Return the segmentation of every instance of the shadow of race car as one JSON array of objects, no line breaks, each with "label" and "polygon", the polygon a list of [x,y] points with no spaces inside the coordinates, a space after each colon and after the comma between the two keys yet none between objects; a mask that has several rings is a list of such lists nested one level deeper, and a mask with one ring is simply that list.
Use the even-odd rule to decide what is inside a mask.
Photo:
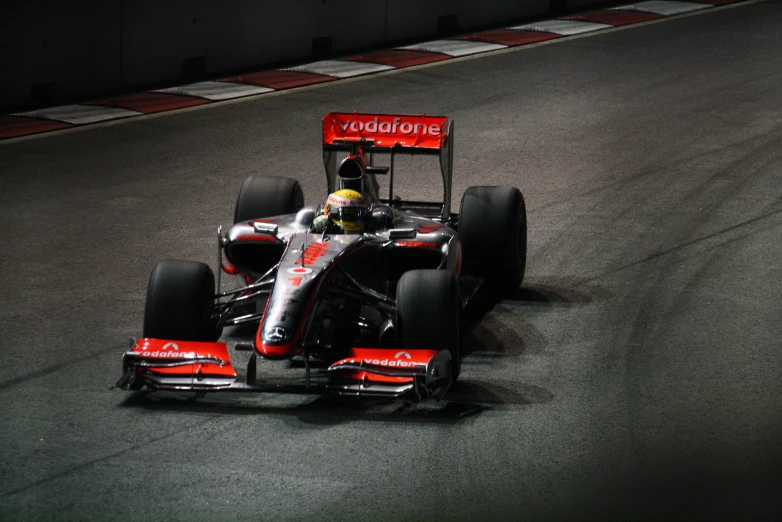
[{"label": "shadow of race car", "polygon": [[[524,276],[526,255],[526,215],[523,195],[516,187],[476,186],[465,190],[458,215],[451,210],[454,125],[450,118],[433,116],[328,113],[323,120],[323,155],[330,196],[325,206],[305,205],[300,183],[291,177],[247,177],[241,186],[236,201],[233,226],[224,234],[219,227],[217,285],[211,267],[198,261],[165,260],[154,265],[148,285],[142,335],[123,356],[123,374],[117,385],[125,390],[266,391],[301,391],[263,381],[256,367],[271,360],[297,360],[304,364],[304,389],[346,395],[402,397],[413,401],[441,397],[461,373],[460,312],[482,284],[505,290],[518,288]],[[400,153],[438,158],[444,188],[442,202],[406,201],[394,194],[394,158]],[[253,341],[235,343],[234,349],[251,352],[244,377],[239,377],[231,361],[227,343],[219,341],[224,326],[258,323]],[[237,289],[222,290],[222,272],[240,282]],[[387,197],[381,197],[380,176],[387,176]],[[388,166],[377,166],[373,160],[382,155],[389,160]]]}]

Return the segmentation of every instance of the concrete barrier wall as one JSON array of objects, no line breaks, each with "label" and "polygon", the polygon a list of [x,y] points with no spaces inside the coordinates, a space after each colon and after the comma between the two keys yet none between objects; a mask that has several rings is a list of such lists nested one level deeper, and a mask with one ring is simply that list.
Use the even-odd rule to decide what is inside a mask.
[{"label": "concrete barrier wall", "polygon": [[0,108],[8,110],[53,100],[70,99],[89,93],[117,89],[120,81],[120,20],[117,0],[82,0],[65,2],[61,0],[0,0]]},{"label": "concrete barrier wall", "polygon": [[[438,31],[486,26],[546,14],[550,0],[68,0],[5,0],[0,7],[0,110],[7,111],[35,106],[87,99],[123,89],[132,90],[284,62],[305,61],[323,53],[345,54],[357,49],[423,38],[435,38]],[[569,0],[588,3],[594,0]]]},{"label": "concrete barrier wall", "polygon": [[203,60],[203,73],[209,74],[308,58],[313,52],[313,38],[332,37],[332,50],[339,52],[384,42],[384,2],[360,0],[264,0],[232,0],[195,2],[191,0],[140,0],[125,3],[125,23],[123,39],[125,82],[130,85],[177,81],[183,74],[183,60]]},{"label": "concrete barrier wall", "polygon": [[458,27],[465,28],[487,26],[526,17],[542,16],[548,9],[550,0],[388,0],[387,18],[388,22],[388,38],[390,42],[413,39],[420,36],[437,34],[439,28],[438,23],[441,19],[450,17]]}]

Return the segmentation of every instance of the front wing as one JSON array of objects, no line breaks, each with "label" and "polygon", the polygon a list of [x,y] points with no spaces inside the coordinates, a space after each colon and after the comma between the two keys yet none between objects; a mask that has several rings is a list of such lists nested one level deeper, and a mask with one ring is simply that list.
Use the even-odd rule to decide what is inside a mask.
[{"label": "front wing", "polygon": [[[149,338],[143,338],[135,341],[123,357],[123,374],[116,386],[128,390],[140,389],[144,386],[155,390],[216,391],[223,390],[265,392],[273,391],[306,392],[317,391],[356,396],[406,397],[416,400],[442,397],[452,381],[449,352],[425,349],[351,348],[349,356],[330,365],[325,386],[311,386],[309,381],[304,390],[293,387],[273,387],[257,381],[247,382],[239,380],[231,361],[226,342],[173,341]],[[255,364],[255,354],[249,364]],[[254,376],[254,371],[247,373]]]}]

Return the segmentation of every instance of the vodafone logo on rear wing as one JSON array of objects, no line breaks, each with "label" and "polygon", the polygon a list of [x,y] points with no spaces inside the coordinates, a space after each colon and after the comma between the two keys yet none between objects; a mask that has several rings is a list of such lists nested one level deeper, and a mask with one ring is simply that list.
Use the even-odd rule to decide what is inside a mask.
[{"label": "vodafone logo on rear wing", "polygon": [[352,132],[357,133],[377,134],[381,135],[398,134],[406,135],[415,133],[416,134],[440,136],[441,126],[438,122],[430,124],[419,122],[402,121],[401,117],[396,117],[391,121],[386,121],[380,122],[380,117],[376,116],[373,120],[366,122],[360,120],[346,121],[340,121],[338,124],[342,133]]},{"label": "vodafone logo on rear wing", "polygon": [[447,130],[448,117],[420,115],[386,115],[351,113],[328,113],[323,120],[323,130],[324,144],[331,144],[345,141],[372,140],[375,146],[382,147],[390,147],[396,145],[407,147],[440,149]]}]

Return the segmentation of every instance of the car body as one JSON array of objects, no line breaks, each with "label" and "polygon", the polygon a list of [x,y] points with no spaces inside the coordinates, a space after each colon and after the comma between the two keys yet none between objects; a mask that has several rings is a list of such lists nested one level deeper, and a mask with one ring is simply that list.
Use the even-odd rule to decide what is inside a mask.
[{"label": "car body", "polygon": [[[343,188],[357,189],[369,203],[365,232],[356,235],[313,231],[312,222],[323,209],[316,205],[304,206],[300,186],[290,178],[247,178],[238,195],[234,225],[224,234],[218,230],[218,287],[209,297],[211,271],[206,265],[174,261],[158,263],[150,278],[143,336],[123,356],[123,376],[118,385],[127,389],[282,391],[259,380],[256,366],[263,360],[300,360],[304,366],[307,388],[345,395],[370,395],[422,399],[442,396],[460,372],[459,312],[493,268],[484,266],[482,278],[466,272],[458,214],[451,211],[453,151],[453,121],[445,116],[330,113],[323,120],[323,154],[329,194]],[[394,156],[401,153],[434,157],[439,161],[443,187],[442,202],[404,201],[393,194]],[[526,248],[526,217],[519,189],[506,190],[515,206],[501,217],[518,237],[494,238],[499,248],[515,252],[511,281],[520,284]],[[234,346],[252,352],[243,380],[232,365],[227,344],[217,340],[224,326],[258,322],[254,340]],[[477,217],[471,235],[476,259],[492,252],[478,252],[478,242],[485,240]],[[236,277],[240,288],[222,292],[221,273]],[[381,197],[377,176],[388,176],[388,197]],[[373,159],[386,153],[391,163],[386,167],[374,165]],[[477,187],[474,207],[490,205]],[[193,309],[172,320],[171,309]],[[195,326],[187,330],[179,327],[189,321]],[[204,300],[203,309],[191,304]],[[198,291],[181,290],[198,286]]]}]

